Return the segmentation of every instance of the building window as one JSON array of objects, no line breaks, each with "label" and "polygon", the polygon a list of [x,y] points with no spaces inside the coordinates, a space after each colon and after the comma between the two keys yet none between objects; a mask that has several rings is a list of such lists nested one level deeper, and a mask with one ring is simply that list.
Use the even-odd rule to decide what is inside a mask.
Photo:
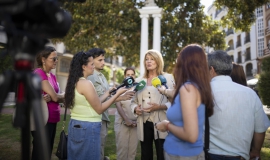
[{"label": "building window", "polygon": [[263,8],[262,7],[258,7],[256,10],[256,17],[260,17],[263,16]]},{"label": "building window", "polygon": [[248,77],[253,76],[252,71],[252,64],[250,63],[249,62],[246,66],[246,76]]},{"label": "building window", "polygon": [[238,52],[237,63],[242,63],[242,59],[241,52],[242,51]]},{"label": "building window", "polygon": [[258,37],[260,37],[264,36],[264,23],[262,18],[261,18],[257,20],[257,27],[258,33]]},{"label": "building window", "polygon": [[251,60],[251,57],[250,48],[247,48],[246,50],[245,57],[245,61]]},{"label": "building window", "polygon": [[61,56],[60,61],[61,62],[57,64],[59,64],[59,73],[63,75],[65,75],[69,73],[69,71],[71,59],[66,58],[62,58]]},{"label": "building window", "polygon": [[270,3],[267,3],[266,5],[266,9],[270,9]]},{"label": "building window", "polygon": [[259,57],[263,56],[264,46],[264,38],[260,38],[259,40],[258,38],[258,55]]}]

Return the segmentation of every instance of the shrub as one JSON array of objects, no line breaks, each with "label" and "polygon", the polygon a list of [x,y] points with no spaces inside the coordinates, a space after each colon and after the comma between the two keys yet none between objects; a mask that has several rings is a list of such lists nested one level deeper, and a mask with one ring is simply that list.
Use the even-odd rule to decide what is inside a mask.
[{"label": "shrub", "polygon": [[121,69],[117,69],[116,72],[115,76],[116,74],[116,82],[120,84],[123,82],[124,78],[124,71]]},{"label": "shrub", "polygon": [[268,106],[269,108],[270,106],[270,95],[269,97],[270,93],[270,56],[269,58],[263,59],[262,64],[262,73],[261,73],[257,86],[258,84],[258,88],[259,94],[262,100],[263,104]]},{"label": "shrub", "polygon": [[107,80],[109,84],[110,82],[110,77],[111,69],[109,67],[105,66],[104,67],[104,68],[101,72],[105,77]]}]

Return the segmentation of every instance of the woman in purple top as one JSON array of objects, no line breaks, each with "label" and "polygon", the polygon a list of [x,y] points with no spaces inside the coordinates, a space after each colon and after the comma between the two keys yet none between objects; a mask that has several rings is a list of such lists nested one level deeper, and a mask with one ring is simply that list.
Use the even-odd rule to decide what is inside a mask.
[{"label": "woman in purple top", "polygon": [[[41,83],[42,85],[42,95],[45,96],[45,95],[49,96],[51,100],[47,102],[49,116],[48,121],[46,125],[46,129],[48,134],[49,145],[49,149],[50,157],[52,152],[56,130],[57,122],[61,121],[60,120],[60,109],[59,102],[63,102],[64,97],[64,93],[60,93],[60,89],[56,79],[56,77],[52,72],[51,74],[51,70],[56,68],[56,65],[58,61],[57,53],[54,47],[47,46],[44,50],[39,53],[36,58],[37,65],[38,69],[37,67],[33,72],[39,75],[42,81]],[[32,131],[33,141],[32,160],[34,160],[39,159],[36,146],[35,135],[35,131]]]},{"label": "woman in purple top", "polygon": [[199,45],[192,44],[183,48],[178,56],[174,72],[176,83],[175,92],[173,98],[173,104],[167,111],[167,116],[168,120],[164,120],[156,124],[156,128],[161,131],[165,131],[169,132],[164,144],[164,155],[166,160],[186,159],[193,160],[204,160],[203,143],[203,129],[205,118],[205,109],[207,109],[208,116],[213,115],[213,100],[211,92],[209,70],[207,63],[206,56],[203,50]]}]

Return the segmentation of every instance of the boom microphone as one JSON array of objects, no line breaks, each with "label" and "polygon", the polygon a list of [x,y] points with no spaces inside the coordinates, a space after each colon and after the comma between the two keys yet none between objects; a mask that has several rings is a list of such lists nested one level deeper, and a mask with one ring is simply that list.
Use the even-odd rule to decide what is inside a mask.
[{"label": "boom microphone", "polygon": [[145,85],[146,87],[146,82],[143,80],[139,82],[136,86],[133,91],[135,91],[136,92],[141,90],[144,89]]},{"label": "boom microphone", "polygon": [[127,78],[123,80],[122,84],[115,89],[110,91],[109,93],[114,95],[119,88],[126,86],[128,88],[132,86],[134,82],[134,81],[133,77],[127,77]]},{"label": "boom microphone", "polygon": [[154,77],[156,78],[153,78],[151,82],[154,87],[156,88],[160,88],[161,86],[161,82],[159,78],[158,77]]},{"label": "boom microphone", "polygon": [[163,84],[166,88],[167,90],[168,88],[167,84],[166,86],[167,81],[165,77],[163,75],[159,75],[158,78],[160,79],[162,86]]}]

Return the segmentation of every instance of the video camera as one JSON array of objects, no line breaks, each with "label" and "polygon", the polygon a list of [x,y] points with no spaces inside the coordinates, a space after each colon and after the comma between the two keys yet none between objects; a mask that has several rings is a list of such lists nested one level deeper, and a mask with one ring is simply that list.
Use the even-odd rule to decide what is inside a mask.
[{"label": "video camera", "polygon": [[[14,57],[14,53],[19,51],[26,53],[35,54],[39,51],[43,49],[45,44],[48,43],[48,38],[60,38],[65,36],[68,32],[71,26],[72,22],[72,17],[70,13],[61,8],[59,3],[55,0],[0,0],[0,22],[3,27],[0,31],[6,33],[8,41],[7,44],[7,48],[9,52]],[[30,42],[35,45],[29,44]]]},{"label": "video camera", "polygon": [[[6,47],[8,53],[14,61],[14,71],[5,72],[2,76],[0,73],[0,113],[5,99],[11,87],[17,84],[16,111],[16,115],[14,123],[14,126],[21,128],[21,133],[22,159],[30,159],[30,124],[30,110],[34,111],[33,112],[36,130],[36,137],[38,146],[38,150],[37,152],[41,160],[49,160],[51,155],[49,155],[48,142],[44,125],[42,124],[41,103],[41,81],[39,77],[32,73],[32,65],[36,54],[44,48],[49,38],[60,38],[65,36],[68,32],[72,23],[72,17],[70,13],[61,8],[57,0],[0,0],[0,32],[4,32],[7,37],[7,42]],[[79,2],[84,2],[81,0],[76,0]]]}]

